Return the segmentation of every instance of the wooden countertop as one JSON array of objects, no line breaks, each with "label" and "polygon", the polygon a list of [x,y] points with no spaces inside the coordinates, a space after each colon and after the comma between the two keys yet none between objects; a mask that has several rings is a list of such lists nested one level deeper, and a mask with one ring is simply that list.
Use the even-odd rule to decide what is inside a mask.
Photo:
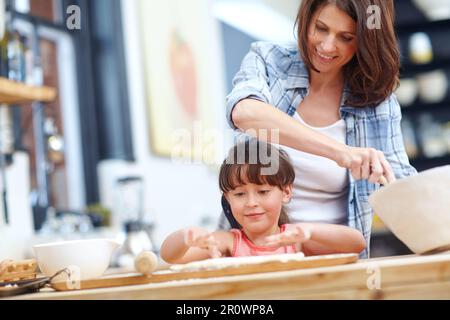
[{"label": "wooden countertop", "polygon": [[361,260],[355,264],[290,271],[205,279],[196,279],[135,286],[64,292],[53,292],[50,288],[35,294],[15,297],[14,299],[29,300],[57,300],[61,299],[76,300],[93,300],[116,299],[124,300],[151,299],[181,300],[198,299],[220,299],[224,300],[245,299],[257,300],[262,299],[450,299],[450,253],[430,256],[405,256],[366,260]]}]

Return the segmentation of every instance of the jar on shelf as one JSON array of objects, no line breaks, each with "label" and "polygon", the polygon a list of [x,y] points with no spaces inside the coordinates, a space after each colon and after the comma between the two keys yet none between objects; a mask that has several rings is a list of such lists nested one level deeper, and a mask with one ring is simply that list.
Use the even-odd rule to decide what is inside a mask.
[{"label": "jar on shelf", "polygon": [[427,64],[433,61],[434,56],[433,51],[433,47],[430,38],[428,34],[424,32],[418,32],[413,34],[412,34],[409,40],[409,58],[411,62],[418,65],[423,64]]},{"label": "jar on shelf", "polygon": [[432,104],[442,102],[446,97],[449,89],[449,85],[446,73],[444,70],[439,69],[434,71],[420,74],[417,77],[417,81],[420,94],[420,98],[423,102]]},{"label": "jar on shelf", "polygon": [[419,119],[419,132],[421,139],[422,147],[424,156],[428,158],[432,158],[439,157],[443,156],[447,154],[448,148],[447,144],[444,138],[444,131],[442,126],[438,123],[434,121],[432,115],[428,114],[422,114]]},{"label": "jar on shelf", "polygon": [[418,96],[419,90],[418,84],[416,79],[414,78],[405,78],[400,80],[400,85],[396,91],[396,95],[401,106],[404,107],[408,107],[412,105],[416,100]]}]

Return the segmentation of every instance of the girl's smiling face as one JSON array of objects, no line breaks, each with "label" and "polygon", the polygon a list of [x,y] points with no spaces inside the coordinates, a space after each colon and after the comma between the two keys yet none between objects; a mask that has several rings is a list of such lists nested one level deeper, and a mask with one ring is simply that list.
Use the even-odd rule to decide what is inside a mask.
[{"label": "girl's smiling face", "polygon": [[333,73],[341,71],[345,65],[351,61],[357,50],[356,27],[356,22],[348,15],[333,4],[329,4],[317,10],[313,17],[308,29],[308,48],[312,63],[316,69],[322,73]]},{"label": "girl's smiling face", "polygon": [[249,183],[238,186],[234,189],[226,193],[225,196],[230,205],[234,217],[248,235],[270,235],[278,232],[278,223],[283,204],[288,203],[292,195],[292,186],[287,187],[282,190],[276,186],[272,186],[268,184],[261,185]]}]

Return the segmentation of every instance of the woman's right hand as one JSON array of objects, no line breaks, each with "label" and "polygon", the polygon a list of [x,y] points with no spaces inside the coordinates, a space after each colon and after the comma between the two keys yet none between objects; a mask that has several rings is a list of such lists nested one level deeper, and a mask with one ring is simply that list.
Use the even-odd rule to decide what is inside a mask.
[{"label": "woman's right hand", "polygon": [[210,254],[211,258],[220,258],[222,255],[218,247],[219,245],[217,241],[214,237],[213,234],[201,228],[189,228],[185,230],[184,239],[186,246],[191,247],[195,247],[207,250],[211,253]]},{"label": "woman's right hand", "polygon": [[341,154],[340,158],[337,162],[339,166],[349,169],[351,174],[355,180],[367,180],[372,183],[381,183],[385,179],[389,183],[396,181],[396,179],[392,167],[386,159],[383,152],[377,150],[372,148],[359,148],[346,146],[345,150]]}]

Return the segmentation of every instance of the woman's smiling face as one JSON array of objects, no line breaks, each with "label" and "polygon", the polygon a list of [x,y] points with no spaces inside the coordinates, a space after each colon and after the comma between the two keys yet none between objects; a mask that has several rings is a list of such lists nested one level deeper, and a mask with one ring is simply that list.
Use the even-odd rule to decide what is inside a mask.
[{"label": "woman's smiling face", "polygon": [[333,4],[328,4],[317,10],[312,19],[308,29],[308,48],[311,61],[315,68],[322,73],[333,73],[340,72],[346,64],[350,62],[354,56],[357,50],[356,27],[356,22],[348,15]]}]

